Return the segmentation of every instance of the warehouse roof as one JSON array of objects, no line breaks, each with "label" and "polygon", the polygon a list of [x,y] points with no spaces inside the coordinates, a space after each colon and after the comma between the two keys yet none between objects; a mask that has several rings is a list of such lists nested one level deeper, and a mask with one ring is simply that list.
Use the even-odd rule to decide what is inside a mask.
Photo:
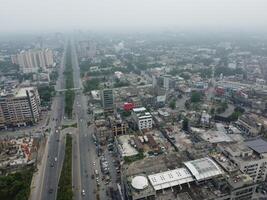
[{"label": "warehouse roof", "polygon": [[155,190],[159,190],[175,186],[190,182],[194,181],[194,180],[190,172],[185,168],[180,168],[176,169],[159,173],[147,176],[150,182]]},{"label": "warehouse roof", "polygon": [[208,157],[204,157],[206,158],[203,158],[186,162],[184,162],[185,165],[195,178],[198,181],[206,179],[222,174],[222,172],[218,165],[210,158]]}]

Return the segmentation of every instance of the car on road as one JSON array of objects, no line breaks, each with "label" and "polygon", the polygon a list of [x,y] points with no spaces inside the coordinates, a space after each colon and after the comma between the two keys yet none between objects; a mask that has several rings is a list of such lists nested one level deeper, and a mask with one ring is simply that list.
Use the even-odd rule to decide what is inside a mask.
[{"label": "car on road", "polygon": [[57,157],[55,157],[55,162],[57,162]]},{"label": "car on road", "polygon": [[98,176],[99,175],[98,170],[95,170],[95,175]]},{"label": "car on road", "polygon": [[49,194],[53,193],[53,188],[50,188],[48,191]]},{"label": "car on road", "polygon": [[85,190],[83,188],[82,192],[82,196],[85,196]]},{"label": "car on road", "polygon": [[97,165],[96,164],[96,162],[93,162],[93,166]]}]

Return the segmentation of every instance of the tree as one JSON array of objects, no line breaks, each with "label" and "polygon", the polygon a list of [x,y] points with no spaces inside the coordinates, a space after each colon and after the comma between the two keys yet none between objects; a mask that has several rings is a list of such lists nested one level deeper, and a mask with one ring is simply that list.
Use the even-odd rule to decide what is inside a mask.
[{"label": "tree", "polygon": [[241,114],[239,111],[236,111],[232,113],[230,117],[229,117],[231,121],[236,121],[239,117]]},{"label": "tree", "polygon": [[101,80],[102,79],[94,78],[90,80],[87,80],[84,85],[84,92],[91,92],[89,91],[93,90],[99,89],[100,84]]},{"label": "tree", "polygon": [[196,103],[201,101],[201,98],[202,96],[200,92],[192,92],[191,98],[191,102]]},{"label": "tree", "polygon": [[47,105],[50,101],[51,103],[51,98],[54,96],[55,92],[54,86],[38,86],[38,92],[40,96],[41,101],[41,105]]},{"label": "tree", "polygon": [[216,114],[215,113],[215,108],[211,108],[210,113],[212,115]]},{"label": "tree", "polygon": [[176,108],[176,104],[175,100],[173,100],[169,103],[169,107],[174,110]]}]

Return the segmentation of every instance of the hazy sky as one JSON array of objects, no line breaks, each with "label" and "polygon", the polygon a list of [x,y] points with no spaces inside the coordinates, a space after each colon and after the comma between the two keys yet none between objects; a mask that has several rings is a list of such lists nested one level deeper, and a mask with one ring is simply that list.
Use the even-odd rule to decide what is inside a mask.
[{"label": "hazy sky", "polygon": [[21,31],[35,31],[68,29],[79,28],[88,29],[101,28],[105,29],[114,28],[146,28],[165,27],[190,28],[194,27],[201,28],[230,28],[237,27],[249,29],[250,28],[264,28],[267,24],[267,0],[0,0],[0,32]]}]

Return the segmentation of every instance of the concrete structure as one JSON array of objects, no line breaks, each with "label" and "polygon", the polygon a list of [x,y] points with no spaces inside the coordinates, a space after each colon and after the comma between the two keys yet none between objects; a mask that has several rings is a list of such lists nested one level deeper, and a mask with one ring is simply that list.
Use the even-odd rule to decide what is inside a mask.
[{"label": "concrete structure", "polygon": [[121,135],[123,136],[116,137],[115,143],[121,160],[126,156],[133,156],[138,154],[138,152],[135,147],[131,145],[129,141],[133,140],[132,139],[130,135]]},{"label": "concrete structure", "polygon": [[[184,167],[179,166],[179,162],[174,166],[170,165],[168,158],[162,158],[168,167],[172,166],[176,169],[165,169],[162,164],[156,157],[153,163],[152,159],[142,162],[134,163],[127,167],[126,173],[123,182],[123,192],[125,199],[130,200],[153,199],[157,200],[168,199],[179,199],[186,194],[187,199],[195,200],[199,199],[212,200],[226,200],[249,199],[253,199],[257,185],[253,181],[251,177],[243,173],[238,171],[230,173],[226,173],[221,169],[216,161],[209,157],[188,161],[183,163]],[[153,171],[161,170],[159,172],[153,172]],[[158,167],[163,166],[162,170]],[[137,182],[139,183],[137,187]]]},{"label": "concrete structure", "polygon": [[257,140],[253,141],[250,141],[246,143],[237,143],[219,144],[218,147],[223,154],[233,163],[237,166],[239,170],[248,175],[252,178],[254,182],[259,182],[264,181],[266,180],[267,172],[267,143]]},{"label": "concrete structure", "polygon": [[128,125],[126,122],[122,122],[121,120],[117,120],[113,122],[112,123],[112,132],[114,136],[121,135],[123,135],[127,133]]},{"label": "concrete structure", "polygon": [[39,120],[40,114],[40,99],[37,88],[33,87],[28,87],[26,88],[17,88],[13,90],[15,91],[8,91],[10,92],[5,91],[1,92],[0,101],[0,126],[4,127],[11,126],[16,126],[25,125],[31,123],[35,123]]},{"label": "concrete structure", "polygon": [[250,115],[243,115],[237,119],[239,120],[234,124],[245,134],[251,136],[257,136],[261,132],[262,124],[257,118],[256,116]]},{"label": "concrete structure", "polygon": [[133,117],[133,118],[135,121],[137,125],[139,130],[150,129],[152,128],[152,115],[145,109],[147,108],[141,107],[139,108],[134,108],[132,113]]}]

